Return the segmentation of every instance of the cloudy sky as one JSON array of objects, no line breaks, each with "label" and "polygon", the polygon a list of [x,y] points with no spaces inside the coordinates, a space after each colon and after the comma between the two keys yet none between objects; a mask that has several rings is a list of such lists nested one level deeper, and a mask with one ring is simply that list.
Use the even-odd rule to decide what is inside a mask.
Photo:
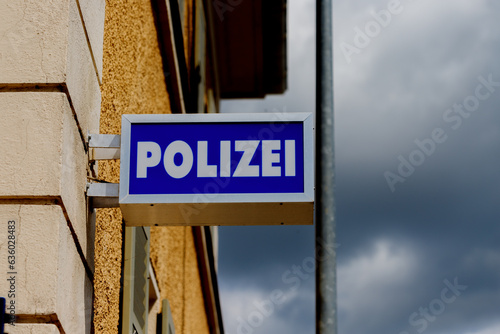
[{"label": "cloudy sky", "polygon": [[[493,0],[400,0],[334,0],[335,58],[335,111],[338,286],[338,333],[344,334],[500,334],[500,111],[500,2]],[[220,229],[219,280],[226,334],[314,333],[314,272],[306,270],[314,253],[314,226],[225,227]],[[253,101],[230,101],[223,104],[223,112],[314,111],[315,55],[315,0],[288,0],[289,88],[286,94]]]}]

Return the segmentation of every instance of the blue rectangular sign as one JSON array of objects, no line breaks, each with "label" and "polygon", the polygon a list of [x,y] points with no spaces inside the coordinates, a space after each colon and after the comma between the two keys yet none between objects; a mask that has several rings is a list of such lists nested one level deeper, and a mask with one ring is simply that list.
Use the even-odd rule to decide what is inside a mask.
[{"label": "blue rectangular sign", "polygon": [[256,123],[143,123],[131,125],[130,156],[130,194],[138,195],[149,194],[175,194],[216,193],[225,194],[258,193],[300,193],[304,192],[303,145],[303,122],[271,123]]},{"label": "blue rectangular sign", "polygon": [[164,115],[124,115],[122,119],[120,178],[120,206],[127,226],[137,226],[153,220],[168,225],[202,225],[207,224],[228,225],[249,224],[311,224],[314,201],[314,152],[313,119],[311,114],[301,113],[265,114],[198,114]]}]

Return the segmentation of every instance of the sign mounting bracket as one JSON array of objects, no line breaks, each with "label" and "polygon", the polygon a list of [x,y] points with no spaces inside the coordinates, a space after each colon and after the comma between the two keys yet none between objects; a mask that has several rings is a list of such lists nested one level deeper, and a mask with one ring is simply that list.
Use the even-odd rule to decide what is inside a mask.
[{"label": "sign mounting bracket", "polygon": [[[90,163],[99,160],[109,160],[120,159],[121,135],[105,134],[88,134],[89,159]],[[115,183],[87,183],[87,195],[90,199],[92,208],[112,208],[119,207],[119,184]]]},{"label": "sign mounting bracket", "polygon": [[89,139],[88,143],[89,151],[89,161],[103,160],[107,160],[120,159],[121,135],[99,134],[88,134]]},{"label": "sign mounting bracket", "polygon": [[115,183],[87,183],[87,196],[91,199],[93,208],[114,208],[119,207],[119,184]]}]

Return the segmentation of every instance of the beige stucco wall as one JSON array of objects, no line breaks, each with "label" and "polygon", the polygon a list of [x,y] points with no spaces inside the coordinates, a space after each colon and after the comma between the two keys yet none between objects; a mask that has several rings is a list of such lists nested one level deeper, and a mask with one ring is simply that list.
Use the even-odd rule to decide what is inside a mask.
[{"label": "beige stucco wall", "polygon": [[[104,12],[99,16],[99,9],[104,0],[0,0],[0,155],[2,159],[0,170],[0,221],[6,227],[0,231],[0,252],[14,257],[10,263],[2,261],[0,268],[5,273],[14,271],[16,291],[11,293],[13,280],[0,282],[0,295],[10,298],[6,301],[16,307],[17,326],[6,325],[6,333],[91,333],[93,258],[93,233],[87,219],[86,190],[88,157],[85,149],[87,134],[98,132],[100,102],[99,63],[92,60],[102,58],[98,35],[102,35]],[[7,231],[7,222],[15,224],[15,230]]]},{"label": "beige stucco wall", "polygon": [[[101,91],[102,95],[100,133],[119,134],[122,114],[155,113],[171,113],[163,72],[162,61],[159,49],[151,4],[149,0],[106,0],[106,6],[102,79]],[[200,334],[209,333],[204,305],[192,232],[190,227],[157,227],[151,229],[151,257],[162,299],[167,297],[170,302],[177,334]],[[120,211],[116,209],[100,209],[97,214],[95,245],[95,267],[94,286],[95,290],[94,315],[95,333],[118,333],[121,264],[122,258],[122,227]],[[119,162],[100,162],[98,179],[119,183]]]}]

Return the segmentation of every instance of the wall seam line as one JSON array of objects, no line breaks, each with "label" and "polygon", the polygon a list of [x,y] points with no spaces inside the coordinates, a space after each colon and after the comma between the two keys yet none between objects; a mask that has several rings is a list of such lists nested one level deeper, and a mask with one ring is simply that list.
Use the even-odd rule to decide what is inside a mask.
[{"label": "wall seam line", "polygon": [[88,148],[87,143],[79,122],[75,108],[68,89],[66,83],[38,83],[22,84],[18,83],[12,84],[0,84],[0,93],[25,92],[60,92],[65,94],[72,112],[84,149],[86,154],[88,154]]},{"label": "wall seam line", "polygon": [[77,114],[70,94],[68,88],[66,84],[63,84],[63,91],[65,94],[74,117],[76,124],[84,149],[85,153],[88,154],[88,147],[85,135],[82,130],[80,123],[79,123]]},{"label": "wall seam line", "polygon": [[102,84],[101,80],[100,80],[94,55],[93,51],[88,34],[83,16],[83,14],[81,10],[80,1],[76,0],[77,7],[79,12],[80,19],[82,24],[82,26],[86,39],[88,48],[90,53],[94,68],[94,70],[100,87]]},{"label": "wall seam line", "polygon": [[58,329],[60,334],[66,334],[66,333],[56,313],[45,315],[20,314],[16,315],[16,319],[15,323],[20,324],[51,324],[55,325]]},{"label": "wall seam line", "polygon": [[5,83],[0,85],[0,93],[4,93],[27,92],[60,92],[64,93],[63,83],[9,83],[5,84]]}]

